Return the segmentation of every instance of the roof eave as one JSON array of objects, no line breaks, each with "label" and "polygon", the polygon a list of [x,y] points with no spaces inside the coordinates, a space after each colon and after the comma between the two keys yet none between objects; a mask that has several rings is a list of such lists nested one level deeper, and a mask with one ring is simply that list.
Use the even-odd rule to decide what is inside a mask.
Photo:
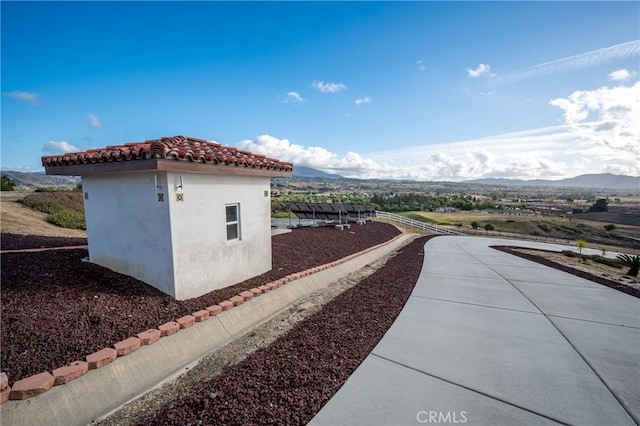
[{"label": "roof eave", "polygon": [[239,165],[212,164],[161,159],[148,159],[142,160],[88,164],[45,167],[45,174],[50,175],[81,176],[120,173],[130,173],[150,171],[162,171],[198,173],[220,175],[226,175],[272,177],[282,177],[286,178],[292,176],[292,170],[279,170],[267,168],[262,168]]}]

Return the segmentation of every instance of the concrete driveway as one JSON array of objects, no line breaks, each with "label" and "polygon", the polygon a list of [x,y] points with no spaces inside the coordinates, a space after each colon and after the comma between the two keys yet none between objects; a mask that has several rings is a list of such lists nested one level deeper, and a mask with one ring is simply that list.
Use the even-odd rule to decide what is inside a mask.
[{"label": "concrete driveway", "polygon": [[463,236],[444,236],[427,241],[423,269],[415,289],[396,321],[372,352],[310,424],[318,425],[359,424],[366,425],[429,424],[509,425],[524,424],[632,425],[640,423],[640,303],[638,299],[587,280],[492,249],[489,245],[519,245],[550,249],[546,244]]}]

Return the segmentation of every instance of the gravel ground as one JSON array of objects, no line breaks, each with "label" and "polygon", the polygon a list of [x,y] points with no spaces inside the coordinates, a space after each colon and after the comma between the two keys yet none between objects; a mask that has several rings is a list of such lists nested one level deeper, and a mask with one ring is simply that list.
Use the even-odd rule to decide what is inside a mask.
[{"label": "gravel ground", "polygon": [[87,238],[77,238],[31,235],[21,234],[1,233],[0,246],[1,250],[12,250],[38,248],[53,247],[82,246],[87,244]]},{"label": "gravel ground", "polygon": [[195,389],[201,389],[202,383],[212,380],[227,368],[240,362],[258,350],[265,348],[287,333],[299,322],[313,315],[340,294],[374,273],[395,257],[397,253],[393,252],[323,288],[300,299],[274,317],[224,346],[209,354],[162,385],[138,397],[104,418],[94,423],[103,426],[114,426],[144,423],[146,418],[167,408],[178,398],[190,393]]},{"label": "gravel ground", "polygon": [[[234,365],[223,368],[224,362],[209,361],[214,367],[201,367],[196,380],[183,379],[167,384],[164,395],[150,394],[125,413],[119,412],[103,424],[176,425],[252,425],[257,424],[282,425],[305,424],[323,407],[377,344],[404,306],[418,278],[423,262],[423,247],[428,237],[422,237],[410,243],[389,261],[371,274],[361,279],[322,308],[296,324],[284,335]],[[261,333],[260,328],[248,334],[250,339]],[[163,404],[154,404],[158,398]]]},{"label": "gravel ground", "polygon": [[[1,255],[2,268],[1,317],[2,333],[0,337],[2,371],[8,373],[10,386],[16,381],[31,375],[61,367],[138,333],[228,299],[242,291],[276,280],[290,274],[333,261],[391,239],[401,232],[394,226],[382,223],[371,223],[340,232],[330,228],[301,228],[289,233],[276,236],[272,238],[273,269],[267,273],[235,285],[187,301],[178,301],[137,280],[90,263],[80,262],[87,254],[86,250],[68,250],[31,253],[5,253]],[[2,248],[35,248],[43,246],[76,245],[83,242],[76,239],[65,241],[58,238],[32,237],[2,233]]]}]

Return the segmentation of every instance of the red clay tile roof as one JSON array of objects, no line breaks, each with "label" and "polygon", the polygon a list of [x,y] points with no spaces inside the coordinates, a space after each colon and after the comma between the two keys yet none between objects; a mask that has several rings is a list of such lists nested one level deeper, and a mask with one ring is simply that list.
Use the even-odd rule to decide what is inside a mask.
[{"label": "red clay tile roof", "polygon": [[246,167],[286,172],[292,172],[293,164],[264,156],[200,139],[182,136],[175,136],[135,143],[129,143],[117,146],[110,146],[100,149],[93,149],[77,153],[69,153],[42,157],[42,163],[44,167],[73,166],[88,164],[106,163],[155,159],[162,159]]}]

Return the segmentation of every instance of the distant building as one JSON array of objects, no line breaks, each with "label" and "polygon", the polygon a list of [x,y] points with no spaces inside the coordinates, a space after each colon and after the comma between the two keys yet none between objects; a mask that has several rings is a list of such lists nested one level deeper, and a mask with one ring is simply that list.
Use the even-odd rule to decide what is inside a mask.
[{"label": "distant building", "polygon": [[293,164],[199,139],[177,136],[91,150],[84,152],[41,157],[47,174],[81,176],[88,236],[90,261],[141,280],[180,300],[197,297],[213,290],[229,286],[271,270],[270,177],[291,177]]}]

